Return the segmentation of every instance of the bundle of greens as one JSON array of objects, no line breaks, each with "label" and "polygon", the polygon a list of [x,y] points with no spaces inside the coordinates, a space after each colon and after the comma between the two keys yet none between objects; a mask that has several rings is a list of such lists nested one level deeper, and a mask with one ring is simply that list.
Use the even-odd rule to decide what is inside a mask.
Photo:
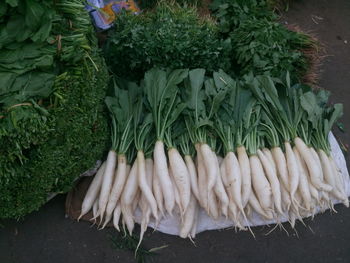
[{"label": "bundle of greens", "polygon": [[302,49],[306,49],[315,44],[308,36],[288,30],[280,24],[266,19],[260,19],[258,20],[247,20],[241,23],[239,27],[230,34],[232,49],[234,52],[233,60],[237,65],[236,70],[242,75],[252,72],[257,75],[265,73],[275,77],[280,77],[281,72],[289,71],[296,80],[300,80],[307,71],[309,65],[306,56],[302,53]]},{"label": "bundle of greens", "polygon": [[[144,79],[137,83],[117,80],[113,82],[114,93],[105,100],[112,116],[114,134],[120,134],[112,137],[112,150],[108,156],[105,166],[101,167],[89,188],[82,205],[82,215],[93,209],[94,218],[105,219],[104,226],[113,218],[113,223],[118,231],[121,215],[131,236],[134,228],[135,212],[138,206],[142,212],[140,242],[152,216],[156,226],[164,216],[172,216],[174,212],[179,218],[179,235],[183,238],[194,238],[197,230],[198,208],[203,208],[206,213],[215,220],[222,216],[231,221],[238,229],[245,229],[254,212],[263,219],[278,222],[287,216],[293,228],[297,219],[314,215],[319,207],[333,209],[333,198],[342,201],[344,205],[349,206],[342,175],[331,156],[328,135],[334,123],[341,116],[342,108],[339,104],[331,105],[327,103],[329,94],[323,91],[312,92],[309,86],[297,84],[293,86],[288,72],[279,79],[264,75],[255,76],[250,74],[241,79],[234,79],[220,69],[209,76],[204,69],[189,69],[165,70],[154,68],[145,73]],[[116,161],[116,149],[121,157]],[[153,159],[149,150],[153,148]]]},{"label": "bundle of greens", "polygon": [[266,1],[248,0],[249,1],[237,0],[218,0],[213,2],[212,6],[213,14],[217,19],[221,35],[227,42],[231,43],[230,55],[231,63],[231,71],[241,76],[253,71],[254,75],[267,74],[278,78],[282,72],[289,71],[294,81],[301,81],[307,73],[311,62],[312,56],[302,52],[307,49],[307,53],[316,53],[317,49],[317,44],[314,39],[302,33],[289,30],[278,22],[278,17],[274,12],[270,2]]},{"label": "bundle of greens", "polygon": [[[135,2],[137,2],[141,9],[151,9],[155,7],[159,2],[163,1],[165,0],[139,0]],[[171,0],[176,3],[182,5],[186,5],[186,6],[190,5],[194,6],[202,4],[201,3],[201,1],[195,0]]]},{"label": "bundle of greens", "polygon": [[234,31],[241,23],[247,20],[251,20],[268,19],[271,21],[278,19],[271,7],[267,1],[263,0],[214,0],[210,7],[215,17],[217,18],[220,32],[228,36],[229,33]]},{"label": "bundle of greens", "polygon": [[220,68],[227,69],[229,59],[227,53],[229,47],[219,38],[218,29],[212,20],[200,18],[195,8],[191,7],[181,7],[175,4],[160,2],[152,12],[147,12],[136,16],[125,13],[118,17],[115,24],[115,28],[110,31],[104,50],[106,61],[112,72],[121,77],[134,80],[138,80],[142,78],[145,72],[155,66],[167,68],[191,68],[202,67],[210,71]]},{"label": "bundle of greens", "polygon": [[96,160],[100,159],[105,150],[108,137],[107,117],[104,108],[103,100],[105,95],[107,79],[107,71],[103,60],[100,56],[92,27],[81,0],[53,2],[34,0],[6,1],[0,3],[0,35],[2,51],[0,57],[0,79],[1,83],[0,98],[0,178],[0,218],[18,218],[40,207],[46,200],[50,192],[66,192],[72,187],[72,183],[79,174],[94,166]]}]

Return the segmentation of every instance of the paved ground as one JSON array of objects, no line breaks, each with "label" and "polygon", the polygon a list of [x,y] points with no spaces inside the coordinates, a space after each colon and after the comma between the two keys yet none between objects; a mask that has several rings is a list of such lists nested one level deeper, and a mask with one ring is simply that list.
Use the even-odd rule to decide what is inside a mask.
[{"label": "paved ground", "polygon": [[[196,247],[189,241],[159,233],[152,234],[148,232],[144,243],[148,248],[157,247],[168,243],[169,247],[160,251],[159,255],[154,258],[154,262],[192,262],[304,262],[350,262],[350,209],[346,209],[341,206],[337,206],[338,214],[327,213],[317,216],[313,221],[306,220],[307,228],[299,223],[297,226],[298,236],[286,226],[289,230],[290,237],[284,232],[277,230],[267,236],[268,228],[260,227],[253,229],[256,235],[256,240],[248,233],[244,232],[236,233],[232,230],[218,231],[209,231],[199,234],[196,240]],[[27,216],[23,222],[6,222],[0,230],[0,263],[35,263],[72,263],[85,262],[89,263],[134,262],[132,253],[116,251],[112,248],[108,235],[118,235],[114,230],[108,230],[98,231],[87,224],[74,222],[64,217],[64,196],[59,196],[51,201],[39,211]],[[320,86],[333,91],[333,100],[345,104],[343,121],[346,129],[350,131],[350,95],[349,91],[350,75],[350,0],[344,0],[305,0],[303,1],[293,1],[285,20],[289,22],[298,23],[304,30],[312,30],[326,46],[329,55],[324,62]],[[338,134],[345,145],[350,142],[349,135]]]}]

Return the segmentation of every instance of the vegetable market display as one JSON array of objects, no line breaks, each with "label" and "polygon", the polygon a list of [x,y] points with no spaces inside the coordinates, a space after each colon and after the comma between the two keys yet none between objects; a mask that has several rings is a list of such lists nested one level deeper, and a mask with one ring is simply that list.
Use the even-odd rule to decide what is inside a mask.
[{"label": "vegetable market display", "polygon": [[154,220],[156,226],[165,217],[177,216],[181,218],[180,237],[195,238],[199,207],[215,220],[222,216],[233,222],[236,228],[244,230],[249,223],[253,211],[263,219],[279,221],[282,216],[287,215],[290,223],[294,228],[295,221],[315,214],[319,206],[322,210],[333,209],[333,198],[342,201],[347,208],[349,204],[341,174],[330,154],[328,135],[334,123],[342,115],[342,104],[328,105],[329,93],[323,90],[314,93],[309,86],[298,84],[292,85],[288,71],[282,79],[276,79],[263,75],[247,75],[240,79],[234,79],[221,70],[206,77],[205,69],[192,69],[163,70],[155,68],[146,72],[143,80],[139,83],[124,81],[118,78],[113,79],[113,93],[105,99],[112,118],[112,148],[89,188],[83,202],[80,218],[93,209],[93,218],[105,227],[111,220],[118,231],[120,217],[131,235],[134,228],[134,214],[138,207],[142,213],[140,242],[150,220]]},{"label": "vegetable market display", "polygon": [[[308,69],[309,61],[303,50],[317,48],[317,43],[306,35],[290,31],[279,23],[269,1],[244,0],[217,0],[212,3],[213,18],[199,16],[196,7],[188,5],[197,1],[179,1],[182,5],[161,1],[151,10],[146,10],[138,16],[123,13],[119,15],[114,28],[108,34],[101,58],[95,34],[81,0],[62,0],[50,2],[37,0],[7,1],[0,3],[0,85],[0,146],[0,218],[18,218],[36,209],[46,201],[48,193],[69,191],[78,175],[92,167],[97,160],[105,160],[96,173],[82,203],[79,219],[92,210],[92,219],[103,228],[110,222],[120,231],[120,224],[132,234],[135,222],[135,213],[141,213],[140,244],[150,221],[157,227],[164,218],[180,217],[179,237],[195,238],[199,214],[202,210],[215,221],[223,217],[240,230],[252,230],[248,226],[256,214],[264,221],[272,220],[280,224],[282,218],[287,218],[293,228],[296,221],[316,214],[319,210],[334,209],[334,199],[349,207],[344,178],[331,156],[328,136],[333,126],[342,114],[342,105],[328,103],[329,92],[313,89],[302,81]],[[152,8],[157,1],[149,1]]]},{"label": "vegetable market display", "polygon": [[81,1],[47,1],[27,0],[25,1],[1,1],[0,9],[0,129],[0,218],[18,218],[38,208],[45,203],[50,193],[70,191],[73,182],[80,174],[94,166],[96,161],[103,155],[109,138],[108,119],[103,102],[105,95],[108,78],[106,67],[99,53],[92,25]]}]

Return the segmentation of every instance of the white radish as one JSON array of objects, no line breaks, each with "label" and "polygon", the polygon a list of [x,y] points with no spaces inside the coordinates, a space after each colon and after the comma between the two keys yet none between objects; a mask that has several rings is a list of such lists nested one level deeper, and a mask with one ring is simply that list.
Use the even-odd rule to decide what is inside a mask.
[{"label": "white radish", "polygon": [[294,230],[295,227],[295,223],[297,218],[297,216],[293,210],[290,210],[289,213],[289,222],[291,226]]},{"label": "white radish", "polygon": [[290,192],[289,175],[288,176],[287,162],[284,154],[280,147],[275,147],[273,148],[272,149],[272,154],[277,168],[278,174],[278,176],[282,182],[285,188],[288,192]]},{"label": "white radish", "polygon": [[234,153],[232,152],[228,152],[225,157],[224,161],[225,163],[227,183],[228,184],[230,188],[227,190],[231,192],[233,200],[241,212],[244,213],[242,201],[241,182],[241,178],[240,167],[237,159]]},{"label": "white radish", "polygon": [[140,245],[143,239],[144,234],[146,231],[148,226],[149,220],[150,222],[151,209],[147,209],[145,213],[142,215],[142,219],[141,226],[139,242],[135,252],[135,254]]},{"label": "white radish", "polygon": [[265,156],[268,160],[270,164],[273,169],[275,174],[277,174],[277,168],[271,152],[268,148],[263,148],[262,151]]},{"label": "white radish", "polygon": [[251,206],[249,204],[249,203],[244,207],[246,215],[248,219],[249,220],[251,216],[253,211]]},{"label": "white radish", "polygon": [[278,178],[280,178],[278,175],[278,170],[274,159],[272,153],[268,148],[265,148],[262,150],[264,154],[269,161],[269,162],[275,173],[279,182],[281,195],[281,201],[282,211],[284,212],[289,210],[291,204],[291,200],[288,192],[284,186],[283,182]]},{"label": "white radish", "polygon": [[289,142],[285,142],[284,145],[285,145],[286,155],[287,166],[289,177],[289,181],[291,200],[293,205],[297,207],[299,205],[298,204],[295,198],[296,193],[298,188],[299,180],[299,169],[297,163],[296,158]]},{"label": "white radish", "polygon": [[190,177],[191,187],[192,192],[197,199],[198,200],[200,200],[198,185],[197,173],[195,165],[191,156],[189,155],[185,155],[185,160],[188,171]]},{"label": "white radish", "polygon": [[166,157],[164,149],[164,144],[162,141],[158,140],[155,145],[154,152],[154,164],[156,172],[157,175],[160,183],[165,204],[165,207],[170,216],[172,213],[175,203],[175,199],[173,186],[169,176],[168,166]]},{"label": "white radish", "polygon": [[130,172],[128,177],[123,191],[121,197],[121,204],[124,205],[132,205],[133,202],[138,192],[138,166],[136,161],[135,161],[131,168]]},{"label": "white radish", "polygon": [[288,192],[285,188],[282,182],[280,186],[281,187],[281,191],[282,205],[283,211],[285,211],[285,212],[289,210],[291,205],[291,200],[290,196]]},{"label": "white radish", "polygon": [[308,168],[311,181],[314,186],[318,189],[323,191],[327,191],[327,192],[332,190],[331,186],[322,182],[321,172],[319,167],[308,147],[306,145],[300,138],[296,137],[294,140],[294,142],[297,148],[300,155],[305,162]]},{"label": "white radish", "polygon": [[[214,187],[214,191],[220,202],[221,210],[221,212],[227,219],[228,213],[229,198],[225,190],[225,188],[222,181],[221,176],[219,176],[218,175],[216,183]],[[220,175],[220,172],[219,161],[217,158],[217,162],[214,164],[216,165],[217,173]]]},{"label": "white radish", "polygon": [[93,206],[95,201],[98,197],[102,182],[104,171],[105,171],[106,163],[104,162],[100,167],[97,172],[88,189],[83,200],[82,205],[80,216],[78,217],[78,221],[79,221],[81,217],[88,213]]},{"label": "white radish", "polygon": [[119,154],[118,157],[118,166],[115,173],[115,176],[112,189],[108,200],[106,211],[106,217],[105,222],[105,226],[111,218],[114,209],[122,193],[125,182],[127,177],[126,168],[127,163],[126,156],[123,154]]},{"label": "white radish", "polygon": [[318,191],[312,184],[310,179],[308,179],[309,183],[309,187],[310,193],[313,199],[315,200],[316,204],[318,204],[320,200],[320,196]]},{"label": "white radish", "polygon": [[134,227],[133,210],[133,203],[137,194],[138,187],[137,172],[137,162],[135,161],[130,171],[127,181],[125,185],[124,190],[121,196],[121,207],[123,216],[123,220],[124,220],[127,226],[128,230],[131,236]]},{"label": "white radish", "polygon": [[135,211],[137,208],[140,202],[142,192],[141,194],[141,192],[139,188],[137,188],[137,192],[134,199],[132,203],[132,213],[134,216]]},{"label": "white radish", "polygon": [[102,184],[100,193],[99,198],[99,211],[98,213],[100,217],[100,222],[102,221],[107,204],[109,198],[110,192],[112,185],[115,172],[116,163],[117,159],[116,158],[117,156],[115,151],[114,150],[110,150],[107,157],[106,164],[105,172],[104,172]]},{"label": "white radish", "polygon": [[317,153],[313,147],[310,147],[308,148],[316,163],[319,169],[320,173],[319,175],[322,182],[323,183],[327,185],[332,189],[329,191],[320,190],[321,204],[322,210],[324,211],[329,208],[333,210],[334,210],[334,207],[330,200],[328,191],[329,192],[331,192],[333,187],[325,182],[324,173],[320,158],[319,157]]},{"label": "white radish", "polygon": [[225,190],[221,177],[218,177],[217,180],[216,184],[214,187],[214,191],[220,202],[221,209],[221,213],[227,218],[228,214],[229,198]]},{"label": "white radish", "polygon": [[108,223],[109,223],[112,218],[112,216],[113,210],[111,214],[106,213],[105,220],[103,226],[99,229],[104,229]]},{"label": "white radish", "polygon": [[208,193],[208,202],[209,210],[207,211],[209,216],[210,216],[215,219],[215,220],[219,218],[219,214],[218,203],[216,199],[216,197],[213,190]]},{"label": "white radish", "polygon": [[[316,162],[320,172],[320,178],[323,183],[327,183],[325,181],[323,168],[321,162],[321,161],[317,153],[313,147],[310,147],[308,148],[315,161]],[[323,192],[323,190],[320,191]],[[326,196],[328,196],[327,193]],[[328,198],[324,199],[325,200]],[[331,185],[330,187],[332,187]]]},{"label": "white radish", "polygon": [[308,169],[305,162],[302,158],[299,151],[298,151],[301,163],[301,167],[303,170],[303,171],[307,178],[308,182],[309,189],[311,196],[314,200],[314,204],[313,202],[312,205],[316,206],[318,203],[320,199],[319,193],[317,189],[315,188],[311,182],[311,180]]},{"label": "white radish", "polygon": [[152,187],[153,178],[154,174],[153,175],[154,169],[153,160],[151,158],[147,158],[145,161],[146,169],[146,179],[147,183],[150,188]]},{"label": "white radish", "polygon": [[120,218],[121,214],[121,207],[120,202],[118,202],[113,212],[113,224],[115,228],[116,228],[118,232],[120,232],[119,223]]},{"label": "white radish", "polygon": [[176,204],[174,209],[177,211],[177,207],[179,209],[181,217],[182,219],[183,215],[182,204],[181,205],[180,195],[174,179],[173,174],[171,167],[170,166],[169,172],[169,176],[172,182],[173,187],[174,191],[175,199],[175,204]]},{"label": "white radish", "polygon": [[[224,161],[222,161],[220,165],[220,176],[224,185],[226,189],[226,190],[230,188],[227,178],[226,169],[226,162]],[[223,160],[225,160],[224,158]],[[228,190],[227,192],[229,192]]]},{"label": "white radish", "polygon": [[180,228],[180,237],[183,238],[187,238],[188,234],[189,235],[194,223],[196,214],[196,210],[197,202],[194,196],[191,194],[190,198],[190,202],[185,212],[184,217],[182,224]]},{"label": "white radish", "polygon": [[[142,217],[140,235],[139,242],[136,249],[135,254],[138,249],[143,239],[144,234],[146,231],[150,220],[151,212],[151,208],[143,192],[140,201],[140,205],[142,213]],[[145,183],[149,186],[147,187],[152,187],[153,175],[153,160],[149,158],[148,157],[145,161],[145,166],[146,171],[145,178]]]},{"label": "white radish", "polygon": [[326,183],[328,183],[331,187],[332,185],[332,190],[330,193],[337,199],[342,201],[344,199],[343,194],[342,192],[338,190],[338,188],[336,176],[337,175],[333,174],[333,170],[332,166],[328,157],[324,151],[320,149],[318,152],[321,162],[323,172]]},{"label": "white radish", "polygon": [[146,166],[145,159],[143,151],[138,151],[137,156],[138,177],[138,183],[140,190],[141,188],[142,193],[146,199],[150,206],[153,215],[156,220],[158,219],[157,201],[156,201],[152,191],[151,186],[146,181]]},{"label": "white radish", "polygon": [[269,160],[262,151],[258,150],[257,153],[262,165],[265,172],[265,174],[271,186],[272,194],[274,200],[274,204],[279,214],[283,214],[282,208],[281,193],[279,179],[278,181],[277,175],[273,166]]},{"label": "white radish", "polygon": [[302,160],[298,151],[296,147],[294,147],[293,150],[294,154],[296,158],[297,163],[299,170],[299,184],[298,188],[302,198],[304,202],[304,206],[307,211],[311,211],[312,201],[312,199],[310,191],[308,179],[307,177],[308,175],[306,174],[302,165]]},{"label": "white radish", "polygon": [[169,161],[174,181],[176,185],[179,192],[181,205],[182,214],[184,214],[189,204],[191,196],[191,185],[189,173],[185,162],[180,154],[177,149],[173,148],[169,148],[168,153]]},{"label": "white radish", "polygon": [[248,201],[250,206],[252,207],[255,212],[267,219],[271,220],[273,217],[272,212],[270,211],[264,211],[264,210],[261,206],[254,192],[255,191],[251,191],[251,193],[249,197],[249,201]]},{"label": "white radish", "polygon": [[99,216],[98,213],[99,208],[98,210],[99,197],[97,197],[93,205],[92,209],[93,213],[93,218],[92,216],[91,220],[94,220],[94,224],[96,222],[96,218]]},{"label": "white radish", "polygon": [[333,188],[332,191],[337,192],[337,189],[335,189],[336,185],[335,180],[331,166],[329,162],[329,159],[325,152],[321,149],[318,150],[318,155],[323,173],[325,181]]},{"label": "white radish", "polygon": [[207,189],[209,193],[213,188],[215,185],[218,174],[217,175],[217,170],[215,165],[216,157],[212,152],[211,148],[206,144],[202,144],[200,147],[202,155],[202,157],[204,161],[204,165],[206,170],[207,180]]},{"label": "white radish", "polygon": [[150,206],[144,194],[142,192],[139,205],[141,209],[142,213],[141,225],[139,241],[135,251],[135,255],[143,239],[144,233],[146,232],[149,221],[150,220],[151,210]]},{"label": "white radish", "polygon": [[251,172],[253,189],[255,190],[256,196],[263,210],[267,213],[272,210],[272,192],[271,187],[269,182],[265,176],[263,169],[263,168],[259,159],[256,155],[251,155],[249,159],[250,159]]},{"label": "white radish", "polygon": [[199,207],[197,202],[196,206],[196,210],[194,216],[194,220],[191,231],[191,238],[195,238],[196,237],[197,229],[198,219]]},{"label": "white radish", "polygon": [[202,207],[208,211],[208,198],[207,179],[206,170],[205,170],[203,157],[200,148],[200,144],[196,144],[195,146],[197,153],[197,162],[198,180],[198,184],[199,194],[200,198],[199,201]]},{"label": "white radish", "polygon": [[233,194],[229,193],[229,213],[228,213],[230,220],[232,220],[234,222],[235,226],[240,228],[242,227],[240,222],[239,221],[239,210],[237,206],[233,200],[232,195]]},{"label": "white radish", "polygon": [[[126,175],[128,176],[130,172],[131,168],[131,166],[132,165],[128,164],[126,166]],[[125,179],[125,181],[126,181],[126,180]]]},{"label": "white radish", "polygon": [[229,213],[229,217],[237,226],[241,226],[240,225],[238,217],[239,210],[233,199],[232,194],[231,187],[227,178],[226,163],[225,159],[222,160],[220,167],[220,173],[222,181],[226,190],[227,194],[229,198],[229,207],[228,205]]},{"label": "white radish", "polygon": [[249,160],[246,150],[244,146],[241,146],[237,148],[237,155],[240,168],[240,171],[242,180],[241,184],[242,188],[241,187],[242,197],[242,206],[244,207],[247,205],[252,188],[251,177],[251,172]]},{"label": "white radish", "polygon": [[[153,170],[152,187],[154,196],[157,202],[157,206],[159,211],[162,216],[164,216],[163,196],[162,190],[160,184],[158,176],[156,173],[155,167],[153,165]],[[160,217],[159,214],[158,217]],[[160,220],[160,218],[157,219]]]}]

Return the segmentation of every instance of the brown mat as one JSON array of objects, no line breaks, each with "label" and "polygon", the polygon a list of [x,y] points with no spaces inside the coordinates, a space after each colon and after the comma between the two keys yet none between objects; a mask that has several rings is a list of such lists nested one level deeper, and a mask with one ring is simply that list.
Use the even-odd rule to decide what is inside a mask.
[{"label": "brown mat", "polygon": [[[88,177],[83,177],[77,181],[77,182],[73,188],[67,195],[65,205],[65,212],[68,217],[74,220],[77,220],[80,214],[81,210],[81,206],[86,193],[91,182],[94,176],[90,176]],[[80,220],[88,221],[91,222],[90,220],[93,216],[91,210],[89,213],[83,216]]]}]

